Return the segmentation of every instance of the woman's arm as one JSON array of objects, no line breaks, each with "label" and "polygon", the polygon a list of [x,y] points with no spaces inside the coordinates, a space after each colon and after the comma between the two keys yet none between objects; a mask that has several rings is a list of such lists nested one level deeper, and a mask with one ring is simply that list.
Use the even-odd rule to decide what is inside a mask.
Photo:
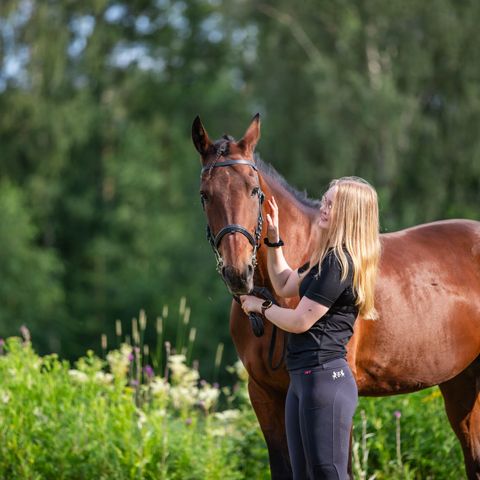
[{"label": "woman's arm", "polygon": [[[305,294],[295,309],[282,308],[278,306],[272,306],[264,312],[265,317],[280,328],[291,333],[302,333],[306,331],[326,313],[349,284],[351,284],[353,272],[350,272],[347,278],[343,280],[341,278],[342,274],[341,265],[333,252],[327,255],[322,264],[319,276],[314,278],[310,283]],[[242,308],[246,313],[251,311],[262,313],[261,307],[264,300],[257,297],[248,295],[249,296],[241,296]]]},{"label": "woman's arm", "polygon": [[[292,333],[302,333],[306,331],[328,311],[329,307],[323,305],[304,296],[295,309],[284,308],[274,305],[265,311],[265,317],[270,321],[283,330]],[[240,297],[244,311],[262,313],[261,308],[263,300],[253,296],[248,295]]]},{"label": "woman's arm", "polygon": [[[300,277],[297,270],[293,270],[286,261],[281,247],[273,248],[269,246],[267,256],[267,266],[270,279],[273,287],[277,295],[286,298],[297,296]],[[279,234],[278,207],[273,196],[267,201],[271,213],[267,213],[266,217],[267,221],[267,232],[268,240],[272,243],[278,242],[280,238]]]}]

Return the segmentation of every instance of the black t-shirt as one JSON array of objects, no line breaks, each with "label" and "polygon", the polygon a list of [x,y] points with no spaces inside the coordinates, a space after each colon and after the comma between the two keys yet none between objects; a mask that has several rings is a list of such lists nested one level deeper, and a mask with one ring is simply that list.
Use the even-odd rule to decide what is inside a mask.
[{"label": "black t-shirt", "polygon": [[[304,296],[329,308],[325,315],[312,325],[308,331],[298,334],[289,334],[286,360],[287,370],[312,367],[339,358],[344,358],[346,354],[346,345],[353,333],[353,326],[358,313],[358,309],[355,304],[356,299],[353,289],[353,265],[350,255],[344,249],[349,265],[349,270],[346,279],[341,281],[342,271],[341,264],[332,250],[327,254],[322,262],[320,274],[318,274],[318,265],[313,266],[301,281],[299,289],[300,299]],[[305,271],[309,266],[308,262],[298,270]]]}]

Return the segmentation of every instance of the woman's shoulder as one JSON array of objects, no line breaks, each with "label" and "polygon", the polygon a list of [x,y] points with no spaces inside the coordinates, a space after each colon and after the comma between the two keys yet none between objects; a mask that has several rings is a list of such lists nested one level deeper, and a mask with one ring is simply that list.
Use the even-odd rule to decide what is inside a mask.
[{"label": "woman's shoulder", "polygon": [[[334,248],[330,248],[327,252],[322,262],[322,268],[327,267],[333,268],[342,271],[343,267],[342,266],[342,262],[339,257],[338,253],[336,252]],[[350,253],[345,246],[342,250],[345,255],[348,265],[348,273],[353,272],[354,264]]]}]

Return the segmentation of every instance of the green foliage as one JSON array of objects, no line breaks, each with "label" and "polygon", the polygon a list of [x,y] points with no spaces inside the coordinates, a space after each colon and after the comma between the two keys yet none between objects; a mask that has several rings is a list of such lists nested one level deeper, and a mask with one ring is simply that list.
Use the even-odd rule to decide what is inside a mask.
[{"label": "green foliage", "polygon": [[62,325],[64,318],[64,295],[61,283],[63,272],[58,256],[53,249],[39,248],[34,241],[38,230],[33,223],[22,191],[7,180],[0,183],[0,210],[2,217],[2,224],[0,230],[0,317],[0,331],[18,330],[27,317],[31,319],[33,334],[38,336],[42,341],[42,347],[54,350],[59,348],[61,335],[66,332]]},{"label": "green foliage", "polygon": [[[228,370],[236,376],[236,386],[220,388],[199,379],[198,371],[186,365],[183,355],[170,356],[168,383],[163,376],[148,375],[140,385],[135,384],[131,368],[133,348],[126,344],[108,353],[105,362],[91,352],[77,361],[74,369],[55,354],[41,357],[34,352],[28,340],[12,337],[0,346],[0,478],[82,479],[86,478],[145,479],[269,479],[267,451],[247,394],[247,374],[239,362]],[[362,398],[355,417],[353,465],[356,479],[450,479],[463,477],[463,465],[459,446],[447,424],[439,392],[435,389],[414,394],[383,399]],[[138,404],[138,392],[143,400]]]},{"label": "green foliage", "polygon": [[[216,413],[219,390],[205,382],[198,382],[198,372],[186,366],[180,356],[170,358],[172,380],[170,384],[160,377],[152,377],[139,388],[146,401],[140,408],[135,405],[135,389],[127,384],[128,370],[122,367],[128,364],[131,347],[125,346],[120,350],[109,352],[108,359],[110,373],[104,371],[105,363],[91,352],[76,362],[76,369],[71,369],[67,361],[60,361],[56,355],[40,357],[34,353],[29,342],[12,336],[3,347],[7,353],[0,356],[0,376],[3,380],[0,389],[0,478],[82,479],[86,478],[145,479],[218,479],[267,478],[267,460],[262,438],[250,407],[243,395],[234,395],[228,388],[224,391],[232,408]],[[241,457],[248,451],[253,455],[245,463]]]},{"label": "green foliage", "polygon": [[359,479],[367,479],[374,478],[379,480],[412,479],[418,480],[429,479],[457,479],[464,478],[463,458],[459,442],[450,427],[443,406],[443,402],[439,389],[435,388],[412,394],[383,398],[361,398],[355,417],[354,440],[354,470]]}]

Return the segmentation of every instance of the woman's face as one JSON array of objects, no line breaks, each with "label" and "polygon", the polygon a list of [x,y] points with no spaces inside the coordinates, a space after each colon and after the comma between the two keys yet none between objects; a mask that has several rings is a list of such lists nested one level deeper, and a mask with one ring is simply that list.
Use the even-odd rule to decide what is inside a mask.
[{"label": "woman's face", "polygon": [[329,189],[323,196],[321,202],[319,219],[318,224],[321,229],[328,229],[330,226],[331,216],[331,212],[333,205],[334,200],[336,191],[336,187],[334,186]]}]

